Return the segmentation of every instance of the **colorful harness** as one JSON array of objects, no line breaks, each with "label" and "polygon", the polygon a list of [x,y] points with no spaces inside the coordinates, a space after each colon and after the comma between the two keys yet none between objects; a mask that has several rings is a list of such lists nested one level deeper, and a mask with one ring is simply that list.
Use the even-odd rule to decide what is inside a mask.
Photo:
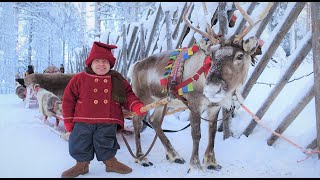
[{"label": "colorful harness", "polygon": [[196,44],[189,48],[182,48],[174,50],[174,51],[171,55],[167,64],[165,68],[166,70],[165,75],[164,73],[164,78],[160,80],[160,83],[163,88],[162,93],[166,93],[169,91],[167,90],[172,91],[172,90],[176,92],[180,95],[194,91],[193,85],[192,82],[198,80],[201,74],[205,72],[205,77],[206,76],[211,66],[211,58],[212,57],[208,56],[204,59],[203,65],[197,72],[197,73],[190,78],[185,81],[181,82],[182,81],[182,77],[184,65],[184,62],[196,52],[199,50],[199,46]]}]

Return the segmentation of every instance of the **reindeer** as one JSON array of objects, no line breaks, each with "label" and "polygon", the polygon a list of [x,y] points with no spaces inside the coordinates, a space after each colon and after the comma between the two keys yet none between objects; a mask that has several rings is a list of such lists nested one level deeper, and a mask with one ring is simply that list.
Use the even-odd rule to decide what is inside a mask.
[{"label": "reindeer", "polygon": [[[252,25],[244,29],[241,34],[232,36],[227,40],[216,35],[208,24],[207,33],[192,26],[186,15],[192,3],[190,3],[183,15],[183,19],[189,27],[208,39],[210,41],[201,40],[199,44],[199,50],[186,60],[184,66],[184,70],[182,74],[182,81],[192,78],[194,91],[185,94],[179,98],[173,99],[166,105],[170,108],[177,108],[187,106],[190,110],[189,118],[191,126],[191,134],[193,141],[193,148],[188,171],[195,169],[203,169],[200,163],[199,156],[199,144],[201,136],[200,125],[202,119],[201,115],[206,109],[209,128],[209,138],[203,161],[205,168],[211,170],[219,170],[222,168],[216,161],[214,150],[214,144],[217,127],[217,120],[220,109],[223,107],[230,109],[233,103],[232,99],[234,92],[237,96],[239,101],[244,101],[240,93],[240,88],[245,81],[248,73],[249,66],[253,59],[259,44],[258,38],[253,37],[243,40],[243,38],[252,28],[257,22],[248,24]],[[128,76],[132,81],[132,86],[134,93],[146,104],[148,104],[169,96],[177,90],[174,87],[169,93],[163,93],[162,88],[159,82],[163,77],[169,58],[174,50],[170,50],[152,55],[131,65],[129,69]],[[164,133],[161,128],[160,119],[163,109],[160,107],[156,107],[149,120],[166,150],[166,158],[171,162],[183,164],[185,161],[174,148]],[[144,117],[135,116],[133,121],[136,145],[136,157],[135,162],[144,166],[149,166],[153,165],[146,157],[140,158],[144,155],[141,148],[140,135],[141,121]],[[198,70],[202,68],[206,57],[211,57],[209,68],[207,73],[199,74]],[[237,3],[236,8],[241,8]],[[187,103],[183,104],[183,98]],[[249,16],[244,15],[246,19]],[[241,13],[245,12],[242,9]]]}]

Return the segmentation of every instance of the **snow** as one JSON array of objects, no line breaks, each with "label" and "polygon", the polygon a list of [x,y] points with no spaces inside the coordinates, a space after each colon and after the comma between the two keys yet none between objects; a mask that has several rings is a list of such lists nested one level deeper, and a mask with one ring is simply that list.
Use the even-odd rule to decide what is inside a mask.
[{"label": "snow", "polygon": [[[281,139],[272,146],[267,145],[266,140],[271,135],[269,131],[258,125],[249,137],[240,135],[253,118],[240,107],[230,125],[234,136],[223,141],[223,132],[218,132],[215,141],[215,153],[217,162],[223,167],[221,171],[207,170],[197,170],[187,173],[189,166],[188,162],[192,151],[192,141],[190,127],[180,132],[166,134],[178,153],[186,160],[185,164],[170,163],[165,157],[165,150],[158,138],[153,148],[147,157],[154,165],[149,167],[144,167],[134,162],[134,158],[130,154],[120,134],[117,136],[121,148],[117,153],[116,158],[132,168],[133,172],[125,175],[114,173],[108,173],[104,171],[104,164],[94,159],[90,164],[89,173],[85,175],[80,175],[79,178],[118,178],[122,177],[133,178],[141,177],[146,178],[170,177],[177,178],[190,178],[265,177],[306,177],[313,178],[320,177],[320,162],[316,154],[301,162],[296,162],[303,159],[307,156],[298,148]],[[15,178],[27,178],[36,177],[55,178],[60,177],[61,173],[75,164],[75,160],[68,154],[68,142],[61,138],[41,122],[37,104],[33,104],[28,108],[24,108],[24,102],[14,94],[0,94],[0,112],[2,116],[0,123],[0,138],[1,146],[0,177]],[[305,147],[316,137],[315,107],[313,99],[285,132],[282,134],[295,143]],[[306,83],[312,83],[313,75],[308,77],[289,83],[270,108],[261,122],[267,126],[272,127],[280,121],[279,116],[284,107],[288,107],[286,97],[294,97],[302,91],[295,87],[306,87]],[[264,99],[273,88],[262,84],[256,84],[244,104],[254,113]],[[166,116],[162,125],[163,129],[176,130],[183,128],[189,123],[187,112],[186,111]],[[142,148],[145,153],[149,147],[156,133],[148,126],[141,134]],[[202,161],[208,138],[207,121],[202,121],[201,127],[202,133],[199,149],[199,156]],[[312,67],[312,63],[303,63],[296,73],[301,74],[308,72]],[[125,135],[134,153],[135,151],[134,135]],[[267,72],[279,75],[274,68],[266,68]],[[130,126],[130,121],[126,119],[126,124]],[[54,123],[54,119],[50,118],[49,122]],[[63,122],[59,126],[63,129]],[[275,78],[273,75],[268,77]]]},{"label": "snow", "polygon": [[[268,146],[266,142],[272,133],[258,125],[249,137],[242,135],[245,128],[251,122],[252,118],[244,109],[240,108],[231,122],[230,126],[233,136],[223,141],[223,133],[217,132],[215,140],[215,156],[218,163],[223,168],[219,171],[197,170],[187,173],[192,150],[192,140],[190,127],[180,132],[166,134],[176,150],[185,160],[186,164],[175,164],[166,160],[164,148],[158,138],[150,153],[147,157],[154,165],[150,167],[144,167],[134,162],[134,158],[130,154],[120,134],[117,136],[121,148],[117,153],[116,158],[133,169],[132,173],[125,175],[105,172],[104,164],[95,159],[91,162],[88,174],[79,176],[79,178],[160,178],[228,178],[233,177],[240,178],[249,177],[268,178],[272,177],[295,178],[320,178],[320,161],[317,155],[312,156],[304,161],[296,162],[307,157],[301,150],[281,138],[275,142],[273,146]],[[1,144],[0,163],[0,178],[55,178],[60,177],[61,173],[74,165],[75,161],[68,153],[68,142],[61,138],[41,122],[37,105],[31,105],[30,108],[25,108],[25,103],[14,94],[0,94],[0,140]],[[314,81],[313,74],[300,79],[299,78],[312,72],[312,58],[308,56],[298,68],[261,120],[263,124],[271,128],[275,129],[309,89]],[[257,82],[261,82],[266,84],[255,83],[244,103],[254,114],[266,99],[274,86],[286,71],[305,42],[301,42],[290,57],[285,57],[284,49],[278,48],[273,57],[280,63],[285,63],[279,67],[273,66],[271,61],[262,73]],[[304,148],[317,137],[314,97],[285,131],[283,135]],[[187,111],[166,116],[162,125],[163,129],[176,130],[183,128],[189,123]],[[291,3],[288,7],[277,27],[271,32],[267,28],[261,37],[265,42],[262,51],[266,51],[295,4]],[[203,18],[203,10],[202,3],[195,3],[196,9],[190,19],[195,27],[199,25],[201,30],[205,29],[206,18]],[[148,127],[141,133],[142,147],[144,154],[151,144],[156,132]],[[201,128],[202,134],[199,149],[199,157],[202,161],[208,138],[207,121],[202,121]],[[143,19],[146,37],[145,44],[149,42],[150,34],[156,14],[156,12],[145,20]],[[161,3],[163,10],[177,10],[181,11],[181,7],[177,7],[177,3]],[[181,47],[186,47],[188,43],[194,37],[199,40],[198,34],[189,33],[182,43]],[[125,135],[131,147],[135,153],[134,135]],[[217,2],[207,2],[207,9],[216,9]],[[113,31],[110,36],[110,41],[116,43],[116,36]],[[162,49],[167,47],[162,34],[160,39],[163,43]],[[242,16],[238,15],[236,26],[241,22]],[[261,3],[258,9],[265,7],[266,3]],[[48,119],[53,124],[54,118]],[[306,34],[306,39],[312,34]],[[118,49],[121,49],[122,43],[120,43]],[[0,7],[0,14],[4,11]],[[231,34],[235,28],[229,30]],[[59,126],[63,129],[63,122]],[[248,6],[242,7],[246,10]],[[130,125],[130,121],[125,122]],[[139,23],[134,25],[138,27]],[[307,58],[311,59],[309,63]]]}]

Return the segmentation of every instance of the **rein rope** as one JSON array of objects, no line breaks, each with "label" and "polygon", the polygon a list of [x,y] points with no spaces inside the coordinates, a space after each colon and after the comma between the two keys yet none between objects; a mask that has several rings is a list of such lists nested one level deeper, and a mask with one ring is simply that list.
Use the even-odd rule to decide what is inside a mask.
[{"label": "rein rope", "polygon": [[290,144],[296,147],[302,151],[307,155],[307,157],[301,160],[300,160],[296,162],[301,162],[312,156],[312,155],[317,153],[320,154],[320,151],[316,149],[312,150],[311,151],[306,149],[299,145],[293,142],[284,136],[274,131],[265,125],[261,123],[259,118],[250,111],[245,105],[241,104],[241,106],[246,112],[250,114],[257,123],[274,134],[275,135],[283,139],[289,143]]},{"label": "rein rope", "polygon": [[[129,143],[128,142],[124,136],[122,132],[121,135],[129,152],[133,158],[141,160],[145,158],[150,152],[154,145],[159,133],[157,130],[154,138],[150,146],[147,151],[143,156],[139,157],[134,155],[131,148],[130,147]],[[161,127],[163,120],[167,110],[167,104],[165,104],[163,108],[162,117],[161,115],[160,123],[160,127]]]},{"label": "rein rope", "polygon": [[176,91],[172,91],[171,93],[186,105],[190,111],[191,112],[199,118],[206,121],[211,122],[215,122],[222,121],[228,118],[233,112],[231,111],[229,111],[225,117],[221,119],[218,119],[215,121],[204,118],[199,115],[194,111],[192,110],[188,104],[187,100],[184,99],[183,96],[177,94]]}]

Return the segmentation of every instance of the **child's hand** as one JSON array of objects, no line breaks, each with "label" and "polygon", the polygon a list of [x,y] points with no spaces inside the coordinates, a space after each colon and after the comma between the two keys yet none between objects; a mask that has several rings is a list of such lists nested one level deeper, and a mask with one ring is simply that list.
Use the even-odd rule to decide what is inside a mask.
[{"label": "child's hand", "polygon": [[60,137],[66,140],[67,141],[68,141],[70,136],[71,132],[68,132],[61,134]]},{"label": "child's hand", "polygon": [[73,128],[74,124],[75,123],[72,123],[64,122],[64,125],[67,132],[71,132]]},{"label": "child's hand", "polygon": [[132,109],[138,116],[143,116],[147,114],[147,112],[141,112],[141,108],[145,106],[144,105],[143,103],[139,103],[135,105],[134,105]]}]

